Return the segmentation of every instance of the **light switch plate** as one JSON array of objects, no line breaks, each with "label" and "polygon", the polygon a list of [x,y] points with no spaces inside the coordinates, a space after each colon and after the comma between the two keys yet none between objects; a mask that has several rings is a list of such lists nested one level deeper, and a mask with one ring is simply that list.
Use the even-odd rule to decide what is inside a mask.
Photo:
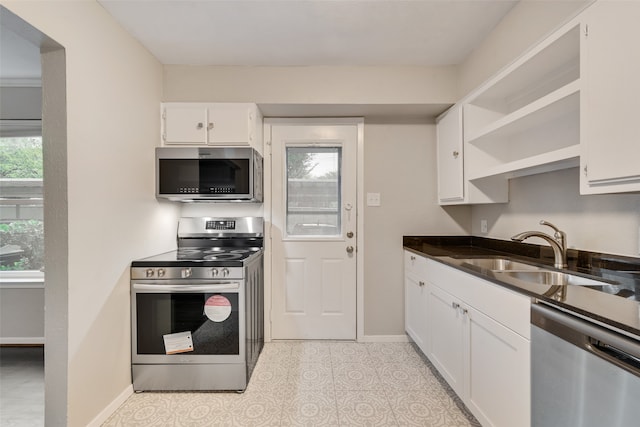
[{"label": "light switch plate", "polygon": [[483,219],[480,222],[481,233],[485,233],[485,235],[488,231],[488,227],[487,220]]},{"label": "light switch plate", "polygon": [[367,206],[380,206],[381,202],[380,193],[367,193]]}]

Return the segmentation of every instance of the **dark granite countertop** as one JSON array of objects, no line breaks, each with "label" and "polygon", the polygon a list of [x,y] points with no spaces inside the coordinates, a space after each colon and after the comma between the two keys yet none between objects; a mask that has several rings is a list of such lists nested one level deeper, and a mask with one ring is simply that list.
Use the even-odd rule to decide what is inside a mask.
[{"label": "dark granite countertop", "polygon": [[404,248],[490,281],[572,312],[618,329],[640,340],[640,258],[630,257],[568,249],[568,273],[589,278],[594,278],[604,282],[602,286],[578,286],[574,285],[562,286],[561,292],[549,285],[528,282],[460,261],[461,258],[486,257],[504,257],[546,267],[553,271],[553,250],[548,246],[514,242],[473,236],[403,236]]}]

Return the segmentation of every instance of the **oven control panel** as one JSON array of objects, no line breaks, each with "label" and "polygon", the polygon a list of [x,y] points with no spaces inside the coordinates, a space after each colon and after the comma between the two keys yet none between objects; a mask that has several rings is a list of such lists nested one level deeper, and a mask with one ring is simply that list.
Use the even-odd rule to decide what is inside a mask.
[{"label": "oven control panel", "polygon": [[188,279],[243,279],[243,267],[133,267],[131,270],[131,279],[144,280],[174,280],[179,279],[183,280]]}]

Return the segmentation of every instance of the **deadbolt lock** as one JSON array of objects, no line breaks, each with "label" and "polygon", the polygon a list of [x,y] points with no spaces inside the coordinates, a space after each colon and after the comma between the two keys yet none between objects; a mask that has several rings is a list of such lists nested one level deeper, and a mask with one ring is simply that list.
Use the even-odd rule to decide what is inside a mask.
[{"label": "deadbolt lock", "polygon": [[354,234],[354,233],[350,231],[348,232],[347,232],[346,236],[349,238],[353,238]]}]

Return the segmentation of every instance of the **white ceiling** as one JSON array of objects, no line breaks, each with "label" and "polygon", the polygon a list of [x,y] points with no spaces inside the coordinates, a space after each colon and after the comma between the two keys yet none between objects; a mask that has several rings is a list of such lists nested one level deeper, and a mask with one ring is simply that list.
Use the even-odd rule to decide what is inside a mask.
[{"label": "white ceiling", "polygon": [[518,0],[199,0],[97,0],[101,5],[130,33],[164,64],[280,66],[349,65],[375,66],[382,65],[421,65],[432,66],[458,64],[462,62],[515,4]]}]

